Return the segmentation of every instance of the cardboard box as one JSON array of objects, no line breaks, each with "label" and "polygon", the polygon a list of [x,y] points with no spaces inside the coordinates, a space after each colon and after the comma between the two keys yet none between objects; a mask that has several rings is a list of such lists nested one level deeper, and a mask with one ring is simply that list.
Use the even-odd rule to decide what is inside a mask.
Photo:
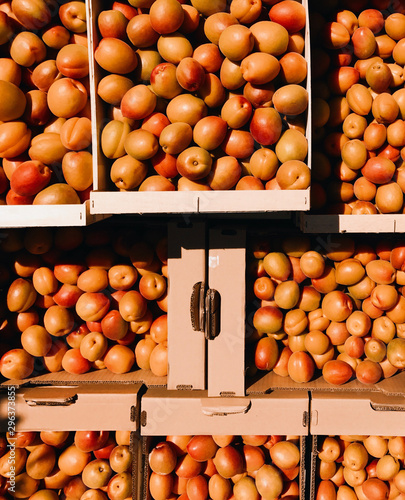
[{"label": "cardboard box", "polygon": [[[15,386],[10,384],[0,392],[0,398],[6,400],[8,396],[13,395],[14,407],[16,418],[16,427],[18,431],[65,430],[71,431],[82,430],[115,430],[136,431],[139,427],[139,420],[140,396],[142,392],[142,384],[126,384],[114,383],[106,384],[99,381],[87,384],[63,386],[48,385],[34,386]],[[3,423],[7,421],[8,404],[4,403],[0,407],[0,422]]]},{"label": "cardboard box", "polygon": [[344,233],[403,233],[405,230],[405,215],[399,214],[352,215],[315,215],[303,214],[298,217],[300,229],[305,233],[316,233],[314,234],[335,232]]},{"label": "cardboard box", "polygon": [[332,392],[326,393],[312,392],[310,400],[310,412],[311,456],[310,461],[311,465],[310,484],[310,500],[315,500],[320,479],[317,473],[318,455],[324,437],[329,436],[380,436],[384,437],[395,436],[405,436],[404,418],[405,406],[405,396],[388,395],[373,392],[367,393],[351,392],[347,391],[338,393]]},{"label": "cardboard box", "polygon": [[132,499],[136,500],[140,499],[141,484],[137,473],[142,459],[139,432],[140,397],[144,388],[139,383],[131,385],[94,383],[74,386],[56,386],[24,387],[8,386],[7,391],[0,391],[0,432],[41,431],[70,431],[73,435],[74,431],[130,431],[130,448],[132,455]]},{"label": "cardboard box", "polygon": [[90,213],[90,201],[88,200],[82,204],[76,205],[28,205],[12,205],[0,206],[1,228],[49,227],[76,226],[85,226],[104,219],[107,215],[94,215]]},{"label": "cardboard box", "polygon": [[[0,226],[3,228],[12,228],[66,226],[85,226],[101,220],[106,217],[106,214],[94,214],[90,213],[90,199],[80,204],[42,205],[0,205]],[[56,176],[56,182],[60,182],[66,184],[61,168],[54,168],[50,166],[51,170],[54,170],[54,176]],[[52,13],[53,19],[56,15],[59,18],[57,10]],[[90,21],[88,18],[87,23],[87,33],[89,33],[89,27]],[[35,133],[42,132],[39,128]],[[89,47],[89,55],[93,55],[92,54]],[[47,58],[51,57],[48,52]],[[7,56],[4,52],[4,57],[11,57]],[[89,61],[93,58],[89,56]]]},{"label": "cardboard box", "polygon": [[[66,262],[70,262],[70,258],[78,258],[84,267],[88,267],[86,263],[86,258],[90,253],[101,249],[101,254],[105,250],[117,252],[111,262],[107,256],[107,261],[114,264],[131,263],[130,259],[119,255],[120,251],[115,245],[130,245],[135,241],[147,240],[155,252],[155,245],[157,241],[165,241],[167,234],[167,226],[160,222],[143,220],[135,222],[124,218],[117,220],[109,219],[102,221],[98,227],[84,228],[79,232],[83,239],[78,248],[71,251],[62,252]],[[20,386],[30,382],[36,385],[42,384],[69,385],[82,382],[89,383],[96,381],[126,383],[145,383],[160,386],[165,386],[167,382],[167,376],[156,376],[149,370],[140,370],[135,363],[132,371],[124,374],[115,374],[107,369],[97,370],[92,368],[89,372],[79,375],[70,374],[64,371],[49,373],[45,366],[43,357],[37,356],[34,360],[34,369],[31,375],[23,380],[14,380],[7,382]],[[16,348],[21,348],[21,333],[17,326],[10,326],[17,316],[17,312],[10,312],[6,306],[3,311],[1,333],[2,356],[6,351]],[[10,272],[9,276],[5,273],[0,287],[3,301],[5,306],[6,297],[10,284],[19,277],[14,270],[14,264],[21,254],[25,257],[29,252],[25,249],[20,252],[0,252],[0,259]],[[24,230],[10,229],[0,233],[0,242],[3,235],[6,247],[9,241],[5,238],[10,237],[11,245],[18,241],[19,248],[22,244],[25,234]],[[69,308],[73,320],[72,332],[86,323],[76,315],[75,304]],[[158,316],[164,316],[165,312],[159,308],[155,301],[148,300],[148,307],[154,314],[154,319]],[[43,325],[43,317],[44,309],[39,305],[33,305],[39,314],[38,324]],[[58,339],[55,335],[53,339],[53,344],[66,345],[65,335]],[[54,262],[45,259],[41,265],[53,270]],[[135,335],[131,348],[135,348],[135,342],[143,337],[143,333]],[[104,289],[105,295],[110,298],[113,289],[108,286]],[[51,250],[52,256],[58,250],[53,243]],[[54,238],[55,232],[49,229],[49,234]],[[0,384],[7,379],[0,375]],[[117,343],[114,341],[109,341],[110,346]],[[18,240],[13,239],[14,234],[18,235]],[[42,301],[42,297],[38,292],[37,297]],[[32,276],[25,277],[31,282]],[[177,240],[177,245],[181,245],[181,240]],[[113,301],[109,305],[113,308]],[[122,241],[117,243],[122,236]],[[64,233],[60,236],[65,237]]]},{"label": "cardboard box", "polygon": [[206,233],[202,222],[183,227],[181,223],[169,225],[170,248],[170,259],[169,263],[170,283],[168,322],[169,329],[168,350],[169,361],[168,389],[208,389],[209,396],[231,395],[236,396],[244,396],[244,319],[241,314],[245,303],[245,230],[232,224],[211,227]]},{"label": "cardboard box", "polygon": [[[93,153],[94,177],[93,190],[90,196],[91,205],[90,210],[92,214],[195,214],[230,213],[268,213],[294,210],[301,211],[309,210],[310,199],[310,189],[301,190],[243,191],[215,191],[203,192],[199,191],[165,192],[141,192],[135,191],[119,192],[110,180],[110,163],[102,152],[100,142],[101,131],[106,122],[106,114],[102,100],[96,95],[96,89],[103,73],[91,57],[90,65],[91,83],[91,97],[93,134]],[[89,43],[93,53],[99,40],[99,34],[97,30],[97,17],[102,10],[110,8],[99,0],[90,0],[88,4],[88,16],[91,21],[89,28]],[[309,98],[306,134],[310,146],[311,142],[311,78],[309,70],[305,86],[309,93]],[[310,69],[310,48],[309,25],[308,21],[305,31],[305,57]],[[311,150],[309,146],[307,165],[311,167]],[[308,0],[302,0],[303,4],[308,12]]]},{"label": "cardboard box", "polygon": [[124,374],[115,374],[106,369],[101,369],[77,375],[62,371],[51,373],[47,373],[22,380],[6,380],[0,385],[0,389],[10,386],[22,387],[27,386],[54,386],[58,387],[83,385],[94,384],[102,384],[107,388],[111,385],[113,386],[117,384],[137,387],[143,385],[155,387],[166,387],[166,377],[160,377],[156,376],[149,370],[142,370],[138,369]]},{"label": "cardboard box", "polygon": [[405,393],[405,372],[401,372],[387,379],[383,379],[377,383],[372,385],[364,384],[356,380],[352,380],[340,386],[335,386],[328,383],[321,376],[309,382],[300,384],[293,381],[288,377],[282,377],[272,372],[268,372],[264,376],[248,385],[246,390],[248,395],[260,393],[270,390],[284,390],[282,389],[309,391],[313,394],[323,394],[332,395],[338,393],[346,394],[349,393],[359,395],[366,395],[376,397],[384,396],[388,397],[404,397]]},{"label": "cardboard box", "polygon": [[311,392],[310,413],[310,432],[314,435],[326,435],[330,434],[347,435],[378,435],[382,436],[405,435],[404,419],[405,405],[405,395],[402,391],[404,386],[398,382],[398,392],[383,393],[374,391],[364,392],[352,391],[332,392]]},{"label": "cardboard box", "polygon": [[199,317],[204,311],[199,307],[204,298],[202,288],[207,283],[206,252],[206,244],[207,238],[205,222],[170,222],[168,227],[169,247],[169,261],[168,332],[168,372],[167,383],[168,389],[204,389],[206,377],[206,344],[204,334],[204,317]]},{"label": "cardboard box", "polygon": [[281,435],[300,436],[301,457],[299,478],[300,490],[300,500],[306,499],[306,449],[308,430],[307,424],[308,410],[308,395],[302,392],[276,392],[254,396],[250,398],[227,397],[209,397],[207,391],[164,391],[157,389],[148,389],[141,399],[141,433],[144,443],[143,447],[144,481],[145,488],[143,498],[148,498],[148,479],[150,471],[148,465],[148,457],[154,437],[172,435],[252,435]]}]

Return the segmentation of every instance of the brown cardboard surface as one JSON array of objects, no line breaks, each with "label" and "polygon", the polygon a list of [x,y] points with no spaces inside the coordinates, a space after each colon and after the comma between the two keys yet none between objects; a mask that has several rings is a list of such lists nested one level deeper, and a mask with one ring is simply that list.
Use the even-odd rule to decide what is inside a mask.
[{"label": "brown cardboard surface", "polygon": [[245,307],[246,232],[243,228],[232,226],[223,227],[210,229],[208,266],[209,280],[209,287],[218,291],[220,299],[219,335],[208,341],[208,393],[209,397],[225,395],[241,396],[245,394],[244,380],[245,348],[245,327],[244,314],[239,314]]},{"label": "brown cardboard surface", "polygon": [[405,396],[386,396],[372,392],[366,393],[353,392],[341,393],[326,393],[314,392],[311,396],[311,408],[310,433],[316,435],[379,435],[383,436],[398,435],[405,435]]},{"label": "brown cardboard surface", "polygon": [[122,374],[115,374],[105,369],[85,373],[80,375],[71,374],[65,371],[52,373],[48,373],[38,376],[22,380],[8,380],[2,383],[3,387],[12,385],[19,387],[29,384],[34,385],[41,385],[45,384],[58,385],[69,385],[94,383],[105,384],[144,384],[148,386],[166,387],[166,377],[158,377],[148,370],[138,370]]},{"label": "brown cardboard surface", "polygon": [[381,214],[345,215],[341,214],[321,215],[310,215],[305,213],[300,215],[300,224],[301,230],[305,233],[316,233],[314,234],[335,232],[344,233],[403,233],[405,228],[405,215],[401,214]]},{"label": "brown cardboard surface", "polygon": [[259,435],[270,434],[285,434],[304,435],[308,434],[307,420],[309,400],[306,392],[275,391],[271,394],[240,398],[208,397],[208,391],[165,391],[153,388],[147,390],[141,401],[141,426],[140,431],[142,435],[205,434],[255,434]]},{"label": "brown cardboard surface", "polygon": [[0,406],[0,426],[5,427],[8,421],[10,408],[15,412],[16,431],[67,430],[71,431],[80,430],[124,430],[136,431],[140,425],[138,416],[141,385],[135,384],[131,386],[119,384],[110,386],[97,384],[64,387],[58,386],[24,387],[14,390],[10,389],[1,396],[5,399]]},{"label": "brown cardboard surface", "polygon": [[90,212],[90,201],[87,201],[82,204],[64,205],[53,205],[50,211],[49,206],[43,205],[31,205],[28,207],[25,205],[5,205],[0,207],[1,228],[8,228],[44,227],[65,226],[85,226],[104,219],[106,215],[92,215]]},{"label": "brown cardboard surface", "polygon": [[360,394],[380,393],[387,396],[405,396],[405,371],[397,374],[389,378],[382,380],[376,384],[372,385],[363,384],[356,380],[352,380],[345,384],[340,386],[335,386],[328,383],[321,376],[316,379],[306,383],[298,384],[288,377],[281,377],[273,372],[269,372],[253,381],[253,380],[247,385],[247,395],[264,393],[275,390],[295,390],[310,391],[314,393],[320,392],[329,394],[334,393],[340,393],[353,392]]},{"label": "brown cardboard surface", "polygon": [[168,314],[168,374],[167,381],[169,390],[184,387],[195,389],[205,389],[205,339],[203,331],[195,331],[193,327],[190,307],[190,303],[194,285],[199,282],[206,282],[206,230],[204,222],[188,223],[182,221],[169,224],[168,273],[169,277]]}]

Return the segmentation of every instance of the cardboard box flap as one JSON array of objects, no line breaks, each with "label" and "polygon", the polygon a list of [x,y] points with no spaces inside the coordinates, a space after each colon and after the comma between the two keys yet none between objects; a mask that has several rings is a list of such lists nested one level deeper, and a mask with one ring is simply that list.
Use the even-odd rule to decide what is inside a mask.
[{"label": "cardboard box flap", "polygon": [[238,414],[246,413],[250,409],[251,405],[251,401],[244,398],[201,398],[201,410],[204,415],[211,416],[217,415]]},{"label": "cardboard box flap", "polygon": [[65,406],[74,404],[78,396],[76,387],[45,386],[47,387],[42,387],[28,388],[24,390],[23,397],[26,403],[31,406],[38,405],[54,405]]},{"label": "cardboard box flap", "polygon": [[141,384],[133,385],[113,384],[108,387],[102,384],[84,385],[77,386],[46,386],[24,387],[4,394],[8,402],[13,401],[11,408],[6,401],[0,405],[0,430],[4,431],[8,421],[8,411],[14,410],[16,427],[17,431],[66,430],[70,431],[83,430],[115,430],[136,431],[139,427],[140,396],[143,390]]},{"label": "cardboard box flap", "polygon": [[[204,222],[180,221],[182,222],[170,222],[168,229],[168,286],[170,291],[168,299],[168,376],[167,381],[169,389],[181,389],[185,388],[200,389],[205,389],[205,339],[204,332],[197,323],[204,322],[204,318],[194,309],[195,304],[191,298],[196,297],[197,283],[206,283],[206,227]],[[201,300],[205,299],[201,294]],[[198,293],[198,302],[200,297]]]},{"label": "cardboard box flap", "polygon": [[395,397],[373,392],[368,393],[342,392],[338,393],[312,392],[310,404],[311,408],[310,433],[316,435],[405,435],[405,396],[399,396]]},{"label": "cardboard box flap", "polygon": [[280,392],[276,391],[269,395],[257,395],[253,397],[236,398],[233,404],[230,398],[209,398],[207,391],[164,391],[152,388],[147,390],[141,400],[141,434],[148,436],[180,434],[251,434],[253,429],[255,434],[283,434],[308,435],[308,417],[309,403],[308,394],[302,391]]},{"label": "cardboard box flap", "polygon": [[128,398],[128,395],[135,397],[142,392],[142,384],[136,384],[132,385],[124,384],[112,384],[108,386],[104,384],[90,383],[85,385],[71,386],[45,386],[43,385],[31,387],[24,387],[20,389],[22,396],[27,404],[31,406],[41,405],[64,406],[75,404],[80,398],[84,397],[89,400],[93,398],[97,401],[102,396],[109,397],[112,393],[116,399]]},{"label": "cardboard box flap", "polygon": [[245,396],[245,376],[244,372],[245,356],[245,310],[246,298],[245,294],[246,266],[246,231],[244,227],[229,224],[210,229],[209,236],[208,276],[209,288],[216,291],[218,295],[217,308],[218,314],[216,318],[217,335],[208,342],[208,359],[207,363],[208,377],[208,392],[210,397],[225,396]]},{"label": "cardboard box flap", "polygon": [[405,396],[387,396],[383,394],[376,393],[372,393],[370,396],[370,404],[373,410],[378,411],[400,411],[405,412]]},{"label": "cardboard box flap", "polygon": [[370,385],[363,384],[357,380],[352,380],[341,386],[335,386],[328,383],[321,376],[306,383],[297,383],[288,377],[282,377],[271,371],[260,377],[251,381],[247,388],[247,394],[262,394],[277,390],[301,390],[314,392],[318,391],[332,393],[346,392],[365,393],[380,393],[389,396],[405,396],[405,372],[401,372],[389,378],[382,380],[376,384]]},{"label": "cardboard box flap", "polygon": [[105,368],[101,370],[93,371],[78,375],[73,374],[63,371],[53,373],[49,373],[23,380],[8,380],[2,383],[2,386],[8,386],[23,387],[29,385],[53,385],[57,386],[64,385],[87,384],[106,384],[106,386],[113,384],[142,384],[153,387],[166,387],[167,377],[158,377],[148,370],[138,370],[123,374],[115,374]]}]

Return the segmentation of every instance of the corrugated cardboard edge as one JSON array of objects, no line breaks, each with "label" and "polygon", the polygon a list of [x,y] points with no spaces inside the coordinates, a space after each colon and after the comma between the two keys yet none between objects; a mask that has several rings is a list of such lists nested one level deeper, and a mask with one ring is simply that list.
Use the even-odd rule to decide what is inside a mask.
[{"label": "corrugated cardboard edge", "polygon": [[328,383],[321,377],[306,383],[297,383],[288,377],[281,377],[273,372],[269,372],[252,381],[247,387],[246,391],[247,395],[268,393],[274,390],[300,390],[312,392],[318,391],[339,393],[350,392],[359,392],[376,394],[380,393],[386,396],[405,396],[405,370],[389,378],[382,380],[376,384],[370,385],[363,384],[357,380],[352,380],[340,386],[334,386]]},{"label": "corrugated cardboard edge", "polygon": [[309,463],[310,468],[309,489],[309,500],[315,500],[316,490],[316,458],[318,453],[317,448],[318,440],[316,435],[311,435],[310,454],[310,465]]},{"label": "corrugated cardboard edge", "polygon": [[64,385],[91,384],[97,383],[104,384],[143,384],[149,387],[166,387],[167,383],[167,377],[159,377],[147,370],[139,370],[123,374],[115,374],[106,369],[86,373],[79,375],[70,374],[64,371],[53,373],[49,373],[21,380],[5,380],[0,386],[0,390],[9,386],[21,387],[29,385],[31,386],[40,385]]},{"label": "corrugated cardboard edge", "polygon": [[130,447],[132,454],[132,500],[141,500],[142,482],[139,473],[140,468],[142,464],[142,445],[140,436],[139,431],[135,431],[130,433]]},{"label": "corrugated cardboard edge", "polygon": [[307,443],[309,436],[300,436],[300,469],[299,480],[300,500],[303,500],[307,498],[307,467],[307,448],[308,443]]},{"label": "corrugated cardboard edge", "polygon": [[149,452],[151,448],[152,438],[144,435],[141,439],[142,445],[142,461],[141,468],[139,472],[140,477],[142,477],[142,489],[140,499],[145,500],[150,500],[151,496],[149,492],[149,482],[150,470],[148,456],[149,458]]}]

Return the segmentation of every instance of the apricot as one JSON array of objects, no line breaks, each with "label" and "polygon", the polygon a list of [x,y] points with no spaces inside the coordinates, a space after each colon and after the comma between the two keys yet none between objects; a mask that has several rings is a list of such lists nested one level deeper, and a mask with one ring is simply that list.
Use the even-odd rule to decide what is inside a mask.
[{"label": "apricot", "polygon": [[95,50],[94,55],[96,62],[104,69],[110,73],[121,74],[128,74],[135,70],[138,63],[138,60],[135,52],[132,47],[122,40],[115,38],[106,37],[101,39]]},{"label": "apricot", "polygon": [[25,151],[26,151],[30,143],[31,137],[31,131],[23,121],[8,121],[0,124],[0,158],[12,158],[20,155]]},{"label": "apricot", "polygon": [[77,193],[70,185],[62,183],[55,183],[45,188],[36,195],[33,201],[33,205],[46,204],[44,205],[53,204],[80,204],[81,202],[79,197]]},{"label": "apricot", "polygon": [[231,4],[230,9],[230,13],[236,17],[240,23],[244,24],[248,24],[252,23],[259,17],[261,13],[261,9],[260,2],[253,3],[247,2],[244,0],[234,0]]},{"label": "apricot", "polygon": [[348,141],[344,144],[342,148],[341,155],[343,161],[350,169],[354,170],[358,170],[362,168],[365,164],[368,158],[368,153],[364,142],[359,139],[353,139]]},{"label": "apricot", "polygon": [[237,19],[233,14],[225,12],[216,12],[208,16],[205,21],[203,26],[205,36],[207,37],[209,41],[217,45],[218,45],[220,35],[225,28],[231,25],[239,23]]},{"label": "apricot", "polygon": [[127,26],[126,31],[128,38],[134,47],[141,48],[151,47],[156,43],[159,38],[159,33],[156,32],[152,27],[149,14],[145,13],[140,14],[135,16],[130,19]]},{"label": "apricot", "polygon": [[397,41],[405,37],[405,14],[398,12],[396,12],[389,15],[385,20],[384,28],[388,36]]},{"label": "apricot", "polygon": [[60,49],[56,57],[56,65],[61,74],[67,77],[78,79],[83,78],[89,74],[89,64],[87,47],[77,44],[68,44]]},{"label": "apricot", "polygon": [[253,36],[254,43],[254,47],[256,50],[270,54],[274,56],[279,56],[285,53],[287,50],[289,42],[289,35],[287,30],[281,24],[271,21],[259,21],[253,24],[250,28],[250,30]]},{"label": "apricot", "polygon": [[155,110],[157,100],[156,96],[149,87],[143,84],[139,84],[130,88],[122,97],[120,105],[120,108],[124,117],[137,120],[145,118]]},{"label": "apricot", "polygon": [[137,129],[130,132],[125,138],[124,142],[124,146],[125,152],[137,160],[142,161],[152,158],[156,154],[158,150],[158,141],[155,135],[150,132],[146,130],[141,129]]},{"label": "apricot", "polygon": [[356,29],[351,38],[353,46],[354,55],[359,59],[367,59],[373,55],[377,46],[376,41],[374,34],[371,29],[365,26]]},{"label": "apricot", "polygon": [[400,39],[396,44],[392,51],[392,56],[395,62],[400,65],[403,66],[405,62],[404,50],[405,48],[405,43],[404,39]]},{"label": "apricot", "polygon": [[196,60],[192,57],[184,57],[179,63],[176,68],[175,74],[177,81],[183,89],[187,91],[192,92],[198,91],[202,84],[204,80],[205,76],[205,71],[202,65]]},{"label": "apricot", "polygon": [[37,160],[47,165],[51,165],[62,161],[63,156],[68,150],[62,143],[60,134],[47,132],[47,133],[38,134],[31,140],[31,146],[27,152],[32,160]]},{"label": "apricot", "polygon": [[22,74],[21,67],[11,58],[7,58],[3,57],[5,58],[0,58],[0,76],[1,80],[4,80],[19,86],[21,82],[21,72]]},{"label": "apricot", "polygon": [[233,24],[233,25],[226,27],[221,34],[218,41],[218,45],[220,50],[224,56],[232,61],[240,61],[248,55],[252,51],[254,44],[253,34],[248,27],[240,24]]},{"label": "apricot", "polygon": [[193,127],[200,119],[207,115],[207,108],[203,100],[190,94],[180,94],[171,100],[168,105],[166,110],[167,116],[171,123],[178,122],[184,122]]},{"label": "apricot", "polygon": [[10,50],[10,56],[18,65],[25,67],[29,67],[44,60],[46,56],[46,47],[42,40],[35,33],[28,31],[22,31],[15,36],[11,43]]},{"label": "apricot", "polygon": [[346,28],[350,35],[351,36],[352,36],[354,32],[359,26],[359,21],[357,18],[356,14],[350,10],[345,9],[341,9],[336,15],[336,22],[340,23],[341,24]]},{"label": "apricot", "polygon": [[146,48],[144,49],[138,48],[136,51],[139,61],[136,69],[135,70],[135,74],[139,80],[145,81],[150,80],[151,73],[156,66],[162,62],[160,54],[155,50]]},{"label": "apricot", "polygon": [[126,136],[130,133],[131,129],[130,124],[117,120],[113,120],[108,122],[102,131],[101,136],[101,146],[103,154],[108,158],[113,159],[118,158],[125,155],[124,143]]},{"label": "apricot", "polygon": [[300,54],[293,52],[288,52],[279,60],[280,66],[280,76],[284,84],[298,84],[303,82],[307,76],[307,63],[305,58]]},{"label": "apricot", "polygon": [[83,191],[89,188],[93,182],[93,167],[92,154],[87,151],[69,151],[63,156],[62,163],[62,170],[65,181],[74,189],[77,191]]},{"label": "apricot", "polygon": [[398,213],[401,211],[404,202],[403,197],[403,193],[398,183],[394,182],[391,182],[383,185],[378,186],[375,197],[375,203],[378,210],[382,213]]},{"label": "apricot", "polygon": [[191,57],[193,52],[193,48],[190,42],[184,35],[179,32],[176,32],[165,35],[161,35],[157,42],[157,48],[159,53],[164,60],[175,65],[179,64],[181,60],[187,57]]},{"label": "apricot", "polygon": [[307,165],[303,162],[299,160],[289,160],[281,164],[276,174],[276,179],[281,189],[295,189],[299,190],[308,188],[310,184],[310,170]]},{"label": "apricot", "polygon": [[275,108],[279,113],[287,115],[297,115],[304,112],[307,108],[308,104],[308,91],[302,86],[295,84],[288,84],[277,89],[273,96],[273,104]]},{"label": "apricot", "polygon": [[184,12],[181,6],[177,0],[156,0],[151,6],[149,10],[150,22],[153,29],[160,34],[166,34],[175,32],[180,28],[184,20]]},{"label": "apricot", "polygon": [[366,81],[372,90],[378,93],[384,92],[390,87],[392,80],[392,73],[388,65],[383,62],[377,62],[372,64],[367,68],[366,75]]},{"label": "apricot", "polygon": [[351,35],[347,28],[343,23],[335,21],[325,23],[323,27],[321,35],[322,40],[326,48],[331,49],[339,49],[345,47],[350,41]]},{"label": "apricot", "polygon": [[111,181],[121,190],[132,190],[139,186],[146,177],[148,169],[146,163],[135,159],[129,155],[125,155],[115,160],[111,167],[110,174]]},{"label": "apricot", "polygon": [[54,25],[49,27],[45,27],[42,32],[42,39],[46,46],[57,50],[60,49],[69,43],[71,36],[70,32],[64,26],[60,25]]},{"label": "apricot", "polygon": [[50,111],[56,116],[63,118],[70,118],[76,115],[82,111],[86,105],[88,97],[87,91],[84,85],[80,81],[70,78],[62,78],[52,83],[48,91],[47,100]]},{"label": "apricot", "polygon": [[332,321],[341,322],[339,321],[344,321],[349,317],[352,312],[353,308],[353,303],[350,297],[345,293],[341,291],[335,290],[328,293],[323,297],[322,304],[322,309],[326,317]]},{"label": "apricot", "polygon": [[394,97],[390,94],[384,92],[377,95],[373,101],[371,111],[373,116],[378,123],[388,124],[395,121],[399,113],[399,106],[397,102]]},{"label": "apricot", "polygon": [[0,92],[3,97],[0,104],[0,120],[4,122],[15,120],[21,117],[24,112],[26,104],[26,99],[24,94],[16,84],[4,80],[0,80]]},{"label": "apricot", "polygon": [[79,0],[72,0],[60,6],[59,11],[59,16],[63,24],[66,28],[74,33],[83,33],[87,30],[86,17],[86,7],[85,3]]},{"label": "apricot", "polygon": [[290,160],[294,160],[305,161],[308,151],[308,143],[307,139],[304,134],[299,131],[292,129],[287,129],[282,133],[275,146],[275,152],[281,164]]},{"label": "apricot", "polygon": [[371,122],[366,128],[364,132],[363,140],[366,147],[369,151],[372,151],[380,148],[384,144],[386,140],[387,128],[383,123]]},{"label": "apricot", "polygon": [[266,53],[259,52],[255,52],[248,55],[242,59],[241,66],[242,76],[246,81],[256,85],[262,85],[271,82],[278,74],[280,70],[280,63],[276,57]]}]

